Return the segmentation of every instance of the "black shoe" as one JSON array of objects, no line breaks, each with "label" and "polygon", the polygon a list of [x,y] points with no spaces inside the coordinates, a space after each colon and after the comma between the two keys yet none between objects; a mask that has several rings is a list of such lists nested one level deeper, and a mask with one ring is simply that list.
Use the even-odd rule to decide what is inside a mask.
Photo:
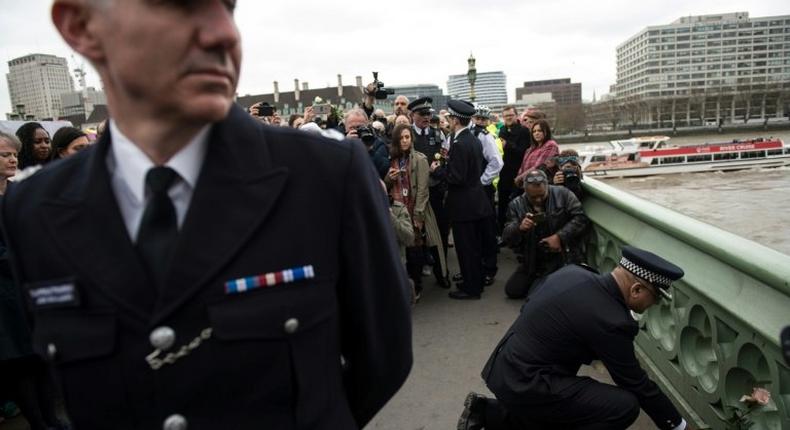
[{"label": "black shoe", "polygon": [[455,282],[463,282],[463,275],[460,273],[456,273],[458,274],[453,275],[452,280]]},{"label": "black shoe", "polygon": [[467,396],[464,402],[464,409],[458,421],[457,430],[479,430],[484,428],[485,424],[485,407],[486,397],[471,391]]},{"label": "black shoe", "polygon": [[453,291],[450,291],[448,294],[449,297],[453,299],[462,300],[478,300],[481,298],[480,295],[472,295],[465,292],[461,290],[457,290]]},{"label": "black shoe", "polygon": [[484,286],[488,286],[492,285],[495,281],[494,277],[492,276],[485,276],[484,279]]},{"label": "black shoe", "polygon": [[444,289],[449,289],[450,287],[451,286],[449,281],[445,278],[437,278],[436,283],[438,286]]}]

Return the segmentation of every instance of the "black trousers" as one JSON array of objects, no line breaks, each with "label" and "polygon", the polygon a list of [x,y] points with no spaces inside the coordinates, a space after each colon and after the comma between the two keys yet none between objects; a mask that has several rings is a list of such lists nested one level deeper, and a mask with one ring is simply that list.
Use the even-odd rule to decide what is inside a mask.
[{"label": "black trousers", "polygon": [[506,223],[508,206],[511,200],[511,196],[516,188],[514,183],[515,177],[504,177],[500,175],[500,179],[497,188],[498,201],[497,208],[497,232],[501,234]]},{"label": "black trousers", "polygon": [[478,220],[462,222],[454,222],[452,226],[456,251],[463,280],[461,289],[468,294],[473,295],[480,295],[483,290],[483,273],[482,254],[484,237],[486,230],[490,228],[491,223],[489,218],[483,218]]},{"label": "black trousers", "polygon": [[429,203],[433,211],[442,241],[445,257],[447,256],[449,229],[450,231],[450,224],[447,212],[445,206],[446,187],[442,185],[431,187],[429,187]]},{"label": "black trousers", "polygon": [[625,430],[638,418],[640,406],[636,396],[624,389],[612,385],[601,383],[586,377],[578,377],[579,382],[568,389],[561,398],[553,399],[547,394],[548,402],[537,405],[506,405],[492,398],[487,401],[485,415],[485,430],[495,430],[571,429],[576,430]]},{"label": "black trousers", "polygon": [[496,209],[494,199],[496,191],[493,185],[488,185],[483,187],[487,198],[493,210],[492,215],[489,219],[489,226],[483,231],[483,264],[484,276],[494,277],[497,272],[497,257],[498,249],[496,235],[497,235],[496,218]]}]

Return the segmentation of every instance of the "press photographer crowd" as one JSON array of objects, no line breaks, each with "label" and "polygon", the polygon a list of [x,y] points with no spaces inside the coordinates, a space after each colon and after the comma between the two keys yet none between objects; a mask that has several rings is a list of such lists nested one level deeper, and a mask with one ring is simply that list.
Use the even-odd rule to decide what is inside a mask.
[{"label": "press photographer crowd", "polygon": [[[381,83],[374,72],[374,81],[365,88],[365,97],[356,108],[344,112],[326,103],[315,104],[283,121],[275,106],[258,102],[249,107],[250,114],[266,124],[291,127],[336,138],[355,138],[361,140],[367,150],[372,165],[383,182],[390,202],[394,225],[402,234],[398,236],[405,265],[414,288],[414,302],[420,301],[424,277],[432,276],[437,286],[448,289],[456,285],[448,294],[451,299],[468,300],[479,299],[485,287],[493,283],[498,272],[497,259],[500,247],[508,246],[516,252],[521,263],[515,273],[507,274],[506,292],[509,298],[525,298],[532,285],[550,273],[569,263],[584,263],[584,240],[589,224],[580,204],[583,194],[578,154],[572,149],[560,151],[543,112],[531,106],[520,112],[513,106],[507,106],[500,112],[493,112],[486,106],[453,99],[445,109],[437,110],[428,96],[411,100],[402,95],[395,95],[391,112],[373,108],[375,100],[383,100],[394,94]],[[456,250],[460,273],[450,274],[447,265],[448,248]]]}]

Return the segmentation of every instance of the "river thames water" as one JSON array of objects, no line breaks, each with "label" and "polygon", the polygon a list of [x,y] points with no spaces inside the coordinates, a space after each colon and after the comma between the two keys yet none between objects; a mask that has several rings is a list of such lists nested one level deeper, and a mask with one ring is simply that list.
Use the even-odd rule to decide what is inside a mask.
[{"label": "river thames water", "polygon": [[[732,172],[692,173],[635,178],[606,179],[606,183],[679,212],[790,255],[790,167],[770,169],[755,169]],[[774,136],[790,143],[790,131],[773,131],[762,135],[757,132],[702,135],[673,138],[670,142],[677,145],[724,142],[730,142],[734,139],[742,139]]]}]

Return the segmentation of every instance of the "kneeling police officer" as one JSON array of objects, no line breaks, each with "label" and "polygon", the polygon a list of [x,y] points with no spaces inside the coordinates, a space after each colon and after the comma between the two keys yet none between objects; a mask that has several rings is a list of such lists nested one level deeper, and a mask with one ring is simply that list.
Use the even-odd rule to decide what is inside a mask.
[{"label": "kneeling police officer", "polygon": [[[668,295],[671,282],[684,276],[682,269],[650,252],[626,246],[619,264],[611,273],[601,275],[581,266],[569,265],[551,275],[529,297],[516,321],[497,346],[481,374],[497,400],[471,393],[467,396],[458,429],[526,429],[547,428],[578,429],[625,429],[637,419],[641,407],[661,430],[680,430],[688,428],[685,421],[667,397],[642,369],[635,355],[633,341],[639,331],[630,311],[641,313]],[[580,366],[597,359],[603,362],[617,386],[598,382],[588,377],[576,376]]]}]

